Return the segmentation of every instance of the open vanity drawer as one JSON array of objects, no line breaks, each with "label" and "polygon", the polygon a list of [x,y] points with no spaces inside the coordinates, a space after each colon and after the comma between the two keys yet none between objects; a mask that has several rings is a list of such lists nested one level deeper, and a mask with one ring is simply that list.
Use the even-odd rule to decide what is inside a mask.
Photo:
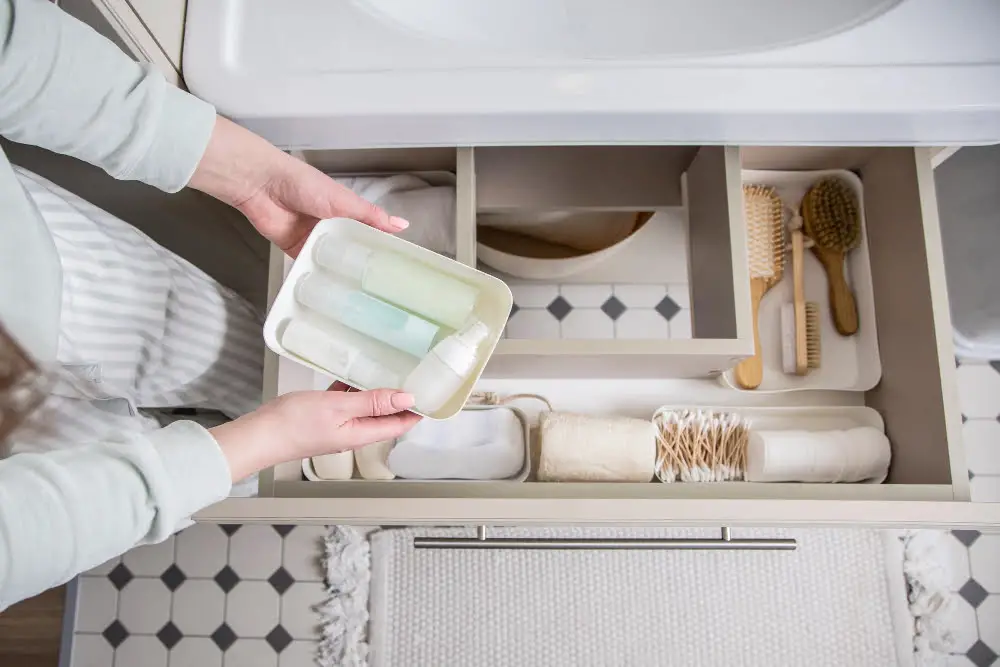
[{"label": "open vanity drawer", "polygon": [[[661,523],[722,524],[838,523],[896,525],[1000,525],[1000,505],[972,504],[961,441],[949,313],[929,152],[910,148],[573,147],[413,149],[305,153],[304,158],[331,173],[447,170],[456,173],[456,256],[468,265],[478,264],[477,217],[510,209],[532,211],[555,209],[655,210],[678,226],[674,241],[685,246],[681,255],[651,242],[631,244],[619,275],[601,274],[582,283],[557,283],[556,298],[572,294],[592,300],[580,308],[602,309],[607,295],[596,296],[596,286],[610,286],[612,297],[622,285],[659,285],[657,257],[683,257],[685,266],[663,286],[677,311],[690,310],[691,331],[683,336],[660,335],[590,338],[538,335],[503,339],[477,388],[507,394],[530,392],[546,396],[559,410],[649,418],[660,405],[770,406],[871,406],[883,417],[894,460],[885,484],[613,483],[480,482],[304,481],[298,463],[284,464],[261,475],[261,498],[227,500],[198,515],[205,520],[469,524]],[[716,376],[753,352],[745,229],[742,219],[740,169],[805,170],[854,169],[862,180],[882,376],[878,385],[867,391],[738,392],[723,386]],[[311,370],[269,354],[265,380],[267,396],[315,386]],[[523,289],[512,280],[515,297],[549,290],[533,307],[549,311],[552,284],[529,280]],[[272,261],[272,295],[281,281],[289,262],[277,252]],[[684,285],[689,299],[670,288]],[[604,262],[593,271],[608,271]]]}]

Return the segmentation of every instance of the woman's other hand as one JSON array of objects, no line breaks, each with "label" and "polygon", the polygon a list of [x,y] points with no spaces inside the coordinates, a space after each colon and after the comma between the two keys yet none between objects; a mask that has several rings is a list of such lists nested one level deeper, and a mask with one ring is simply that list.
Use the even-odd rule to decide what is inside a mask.
[{"label": "woman's other hand", "polygon": [[286,394],[266,404],[254,412],[210,430],[228,460],[233,481],[241,480],[253,473],[282,462],[357,448],[376,442],[394,439],[408,431],[420,420],[419,416],[407,411],[414,403],[412,395],[393,389],[381,389],[359,392],[344,391],[345,385],[337,383],[327,391],[305,391]]},{"label": "woman's other hand", "polygon": [[311,230],[320,219],[335,217],[351,218],[386,232],[394,233],[406,228],[407,222],[386,212],[355,194],[315,168],[285,153],[250,131],[222,117],[218,117],[208,147],[188,185],[200,190],[240,210],[263,236],[271,241],[292,257],[297,256]]}]

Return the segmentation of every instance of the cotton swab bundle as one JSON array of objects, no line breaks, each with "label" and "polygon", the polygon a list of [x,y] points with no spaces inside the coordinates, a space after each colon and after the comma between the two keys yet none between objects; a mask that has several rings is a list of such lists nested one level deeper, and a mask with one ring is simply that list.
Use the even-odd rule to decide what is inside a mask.
[{"label": "cotton swab bundle", "polygon": [[671,410],[662,408],[653,416],[653,422],[657,429],[657,456],[655,466],[656,475],[661,482],[713,482],[742,480],[745,474],[747,449],[750,427],[749,422],[737,414],[702,410]]}]

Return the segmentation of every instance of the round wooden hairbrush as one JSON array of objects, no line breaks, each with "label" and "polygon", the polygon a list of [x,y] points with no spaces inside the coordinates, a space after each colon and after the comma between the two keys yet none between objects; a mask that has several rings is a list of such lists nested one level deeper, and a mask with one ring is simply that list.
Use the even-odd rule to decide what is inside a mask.
[{"label": "round wooden hairbrush", "polygon": [[847,253],[859,246],[861,241],[861,222],[859,202],[851,186],[840,178],[825,178],[814,184],[802,199],[801,212],[805,233],[815,242],[811,250],[823,266],[828,277],[831,314],[836,330],[842,335],[849,336],[857,333],[859,326],[858,313],[855,298],[846,280],[845,265]]}]

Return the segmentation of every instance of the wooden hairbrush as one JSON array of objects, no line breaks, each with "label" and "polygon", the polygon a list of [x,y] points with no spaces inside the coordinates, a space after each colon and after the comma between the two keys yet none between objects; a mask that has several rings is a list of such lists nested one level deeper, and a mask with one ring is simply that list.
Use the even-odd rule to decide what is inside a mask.
[{"label": "wooden hairbrush", "polygon": [[848,336],[856,334],[859,328],[858,313],[855,298],[846,280],[845,263],[847,253],[859,246],[861,241],[861,227],[860,210],[856,195],[848,183],[838,178],[824,178],[811,187],[802,200],[801,211],[805,232],[815,242],[811,250],[823,266],[828,277],[831,314],[836,329],[841,335]]},{"label": "wooden hairbrush", "polygon": [[748,184],[743,186],[744,217],[747,228],[748,257],[755,352],[754,356],[741,361],[734,370],[734,378],[738,386],[744,389],[756,389],[763,380],[763,364],[758,321],[758,314],[761,301],[766,292],[781,280],[783,274],[785,251],[782,202],[772,187]]}]

